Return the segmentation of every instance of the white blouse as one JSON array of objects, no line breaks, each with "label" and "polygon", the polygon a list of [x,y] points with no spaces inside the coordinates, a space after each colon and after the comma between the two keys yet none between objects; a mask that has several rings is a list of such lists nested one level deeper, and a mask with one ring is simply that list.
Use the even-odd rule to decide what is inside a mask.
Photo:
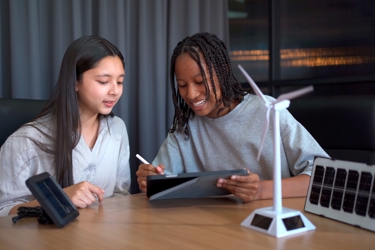
[{"label": "white blouse", "polygon": [[[130,151],[127,130],[124,121],[118,117],[101,118],[98,137],[92,151],[86,144],[82,136],[77,145],[73,150],[73,175],[74,183],[78,183],[84,181],[88,181],[105,190],[105,197],[111,196],[115,193],[126,195],[130,187],[130,170],[129,161]],[[34,200],[33,196],[25,184],[25,181],[32,176],[46,171],[55,176],[53,164],[53,156],[40,149],[30,138],[43,142],[48,142],[48,139],[44,136],[36,129],[30,126],[22,127],[10,136],[0,149],[0,216],[8,216],[10,209],[16,205]],[[39,118],[35,123],[36,127],[48,134],[52,133],[50,117]]]}]

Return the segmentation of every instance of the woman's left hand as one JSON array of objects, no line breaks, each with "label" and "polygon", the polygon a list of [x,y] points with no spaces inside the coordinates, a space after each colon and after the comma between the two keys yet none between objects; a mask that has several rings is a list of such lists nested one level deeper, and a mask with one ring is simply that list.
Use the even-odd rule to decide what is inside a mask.
[{"label": "woman's left hand", "polygon": [[225,188],[230,192],[245,202],[249,202],[255,200],[259,191],[259,176],[256,174],[248,173],[250,174],[246,176],[242,176],[234,175],[229,178],[231,179],[226,179],[222,178],[218,179],[217,185],[218,187]]}]

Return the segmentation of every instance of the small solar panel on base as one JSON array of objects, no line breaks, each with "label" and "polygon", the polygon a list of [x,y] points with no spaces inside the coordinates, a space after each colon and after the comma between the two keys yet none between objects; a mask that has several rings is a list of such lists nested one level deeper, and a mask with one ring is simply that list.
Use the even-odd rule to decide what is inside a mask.
[{"label": "small solar panel on base", "polygon": [[309,212],[365,229],[370,230],[375,232],[375,165],[346,161],[323,158],[317,157],[314,162],[313,169],[305,205],[305,211]]}]

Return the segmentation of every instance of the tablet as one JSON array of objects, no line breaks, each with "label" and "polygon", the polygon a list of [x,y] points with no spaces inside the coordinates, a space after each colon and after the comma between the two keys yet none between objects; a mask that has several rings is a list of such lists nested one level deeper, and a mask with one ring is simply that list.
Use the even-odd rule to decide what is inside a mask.
[{"label": "tablet", "polygon": [[233,175],[248,175],[247,169],[239,169],[237,170],[214,171],[200,172],[183,173],[176,175],[169,176],[167,175],[151,175],[147,177],[147,187],[146,194],[150,201],[153,200],[181,198],[196,198],[214,196],[230,195],[230,192],[226,189],[217,187],[216,185],[219,178],[229,178]]},{"label": "tablet", "polygon": [[33,176],[26,180],[26,185],[37,200],[40,204],[42,208],[51,219],[54,223],[59,228],[63,227],[76,218],[79,214],[77,209],[65,193],[57,182],[48,172],[45,172],[40,174]]}]

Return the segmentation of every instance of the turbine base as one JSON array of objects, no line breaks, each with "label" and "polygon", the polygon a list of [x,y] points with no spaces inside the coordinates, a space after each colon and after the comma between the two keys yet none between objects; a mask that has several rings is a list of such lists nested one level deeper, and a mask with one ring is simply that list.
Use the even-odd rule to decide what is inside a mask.
[{"label": "turbine base", "polygon": [[314,225],[299,211],[283,207],[280,213],[275,212],[273,207],[267,207],[263,208],[257,209],[246,218],[240,225],[265,234],[271,235],[277,238],[296,234],[316,229]]}]

